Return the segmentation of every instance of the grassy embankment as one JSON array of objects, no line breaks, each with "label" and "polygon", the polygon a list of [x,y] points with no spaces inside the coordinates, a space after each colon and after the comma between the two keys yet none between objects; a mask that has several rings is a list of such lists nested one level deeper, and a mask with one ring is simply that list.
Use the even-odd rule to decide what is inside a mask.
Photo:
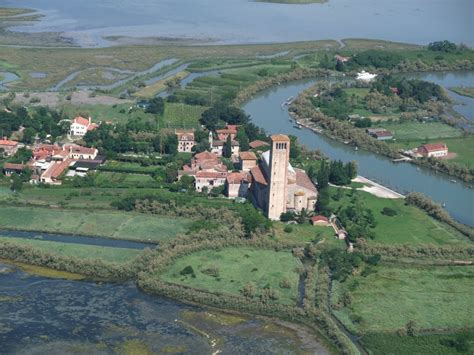
[{"label": "grassy embankment", "polygon": [[131,261],[141,253],[142,250],[123,248],[98,246],[48,241],[17,238],[6,237],[2,237],[0,232],[0,242],[4,241],[21,245],[25,245],[40,249],[46,252],[63,256],[73,257],[81,259],[91,259],[89,260],[101,259],[105,261],[120,263]]},{"label": "grassy embankment", "polygon": [[[363,207],[371,210],[375,218],[377,224],[374,230],[376,236],[374,240],[369,240],[369,243],[373,243],[389,245],[399,245],[403,244],[416,245],[430,244],[437,245],[456,245],[466,243],[470,243],[468,239],[447,225],[432,218],[423,211],[413,206],[407,206],[403,199],[387,199],[379,198],[369,193],[357,190],[354,194],[357,198]],[[337,188],[331,186],[330,191],[333,197],[330,204],[331,208],[337,210],[350,204],[353,198],[351,190],[344,189],[343,197],[339,201],[333,200],[336,194]],[[384,207],[390,208],[396,211],[396,216],[386,216],[381,213]]]},{"label": "grassy embankment", "polygon": [[474,87],[452,87],[454,88],[450,88],[450,90],[460,95],[469,97],[474,98]]},{"label": "grassy embankment", "polygon": [[[269,287],[278,291],[280,295],[278,303],[296,305],[297,290],[299,276],[296,270],[301,264],[290,252],[279,252],[246,248],[227,248],[219,251],[203,251],[184,256],[175,261],[161,277],[162,280],[212,292],[221,292],[233,295],[241,295],[241,290],[247,283],[251,282],[255,284],[257,288],[256,296],[260,295],[264,288]],[[185,275],[181,273],[187,266],[191,266],[194,271],[194,275]],[[206,271],[212,268],[217,270],[217,276],[212,276]],[[288,280],[287,288],[280,287],[280,283]]]},{"label": "grassy embankment", "polygon": [[0,227],[7,229],[13,229],[59,233],[89,235],[109,238],[161,242],[172,239],[179,233],[184,233],[193,221],[180,218],[160,217],[143,214],[114,211],[78,210],[49,209],[33,207],[0,207]]},{"label": "grassy embankment", "polygon": [[[384,264],[376,267],[368,276],[354,275],[342,284],[335,282],[332,300],[335,305],[343,294],[349,292],[351,300],[350,305],[334,311],[338,318],[353,332],[362,336],[362,343],[372,351],[389,353],[391,348],[396,352],[441,354],[442,353],[454,353],[455,349],[440,344],[441,339],[451,339],[467,330],[466,334],[472,346],[474,338],[474,323],[470,313],[466,311],[469,307],[470,296],[474,290],[474,285],[471,281],[474,276],[474,266],[426,266],[420,267]],[[414,321],[418,334],[414,336],[402,336],[396,331],[404,330],[409,321]]]}]

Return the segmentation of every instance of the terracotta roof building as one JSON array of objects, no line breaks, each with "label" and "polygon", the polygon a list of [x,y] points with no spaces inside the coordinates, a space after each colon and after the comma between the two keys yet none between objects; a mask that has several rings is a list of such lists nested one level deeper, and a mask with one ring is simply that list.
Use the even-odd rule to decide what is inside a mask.
[{"label": "terracotta roof building", "polygon": [[0,155],[6,156],[10,156],[15,155],[18,150],[19,144],[17,141],[10,140],[3,138],[5,139],[0,139]]},{"label": "terracotta roof building", "polygon": [[425,157],[444,157],[448,155],[448,148],[446,144],[444,143],[433,143],[431,144],[427,144],[423,145],[418,148],[418,153]]}]

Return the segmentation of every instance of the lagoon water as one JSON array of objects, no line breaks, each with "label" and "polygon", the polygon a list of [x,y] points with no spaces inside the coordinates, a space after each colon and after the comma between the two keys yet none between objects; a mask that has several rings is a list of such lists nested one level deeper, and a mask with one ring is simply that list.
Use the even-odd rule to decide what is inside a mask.
[{"label": "lagoon water", "polygon": [[31,25],[19,27],[15,30],[41,32],[46,31],[63,32],[82,46],[103,46],[109,43],[102,38],[107,36],[158,37],[211,41],[218,43],[251,43],[284,42],[325,39],[370,38],[422,44],[441,39],[474,44],[473,27],[474,2],[470,0],[403,0],[391,1],[369,0],[330,0],[326,3],[297,5],[264,3],[251,0],[95,0],[68,1],[59,0],[2,0],[0,5],[31,8],[41,11],[45,16],[42,20]]},{"label": "lagoon water", "polygon": [[271,320],[245,316],[231,317],[204,307],[190,306],[162,297],[156,297],[140,292],[133,283],[119,284],[46,278],[27,274],[0,262],[0,354],[57,354],[84,353],[98,354],[129,353],[152,353],[208,354],[221,352],[225,354],[249,354],[296,353],[300,351],[308,353],[328,354],[324,347],[302,328],[289,329],[286,325]]}]

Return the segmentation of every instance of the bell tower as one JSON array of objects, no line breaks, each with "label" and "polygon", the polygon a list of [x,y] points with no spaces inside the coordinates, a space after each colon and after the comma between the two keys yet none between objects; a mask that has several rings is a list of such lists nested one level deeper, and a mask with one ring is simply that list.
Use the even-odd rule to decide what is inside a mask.
[{"label": "bell tower", "polygon": [[290,140],[288,136],[284,135],[273,135],[271,138],[270,164],[269,171],[270,175],[268,178],[269,183],[268,198],[268,204],[267,217],[272,220],[279,220],[282,213],[286,212],[287,208],[288,182],[288,171],[290,147]]}]

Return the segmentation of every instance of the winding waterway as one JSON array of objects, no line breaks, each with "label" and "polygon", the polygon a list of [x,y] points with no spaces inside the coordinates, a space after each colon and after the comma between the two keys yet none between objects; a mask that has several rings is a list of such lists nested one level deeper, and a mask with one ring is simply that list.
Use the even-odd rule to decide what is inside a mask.
[{"label": "winding waterway", "polygon": [[309,353],[328,354],[327,350],[305,329],[281,322],[256,317],[230,316],[201,307],[187,305],[165,298],[152,296],[139,291],[133,283],[119,284],[85,281],[73,281],[35,276],[0,262],[0,354],[54,354],[81,353],[101,354],[122,353],[134,354],[152,353],[211,354],[221,352],[225,354],[267,354],[276,353],[280,354],[304,352]]},{"label": "winding waterway", "polygon": [[[431,197],[434,201],[445,204],[447,210],[454,218],[463,223],[474,226],[474,190],[471,185],[460,182],[452,183],[452,177],[410,164],[400,163],[393,163],[388,159],[379,155],[360,149],[355,152],[354,147],[342,144],[306,129],[298,129],[294,127],[294,123],[286,109],[282,109],[281,105],[288,97],[297,95],[314,84],[317,80],[311,79],[285,84],[262,92],[245,104],[244,109],[250,115],[253,122],[271,134],[280,133],[295,135],[301,143],[312,149],[319,149],[331,159],[339,159],[343,161],[357,161],[360,174],[404,194],[408,192],[416,191],[421,192]],[[423,74],[421,77],[429,81],[433,74]],[[452,86],[457,86],[454,76],[449,76],[452,80]]]}]

